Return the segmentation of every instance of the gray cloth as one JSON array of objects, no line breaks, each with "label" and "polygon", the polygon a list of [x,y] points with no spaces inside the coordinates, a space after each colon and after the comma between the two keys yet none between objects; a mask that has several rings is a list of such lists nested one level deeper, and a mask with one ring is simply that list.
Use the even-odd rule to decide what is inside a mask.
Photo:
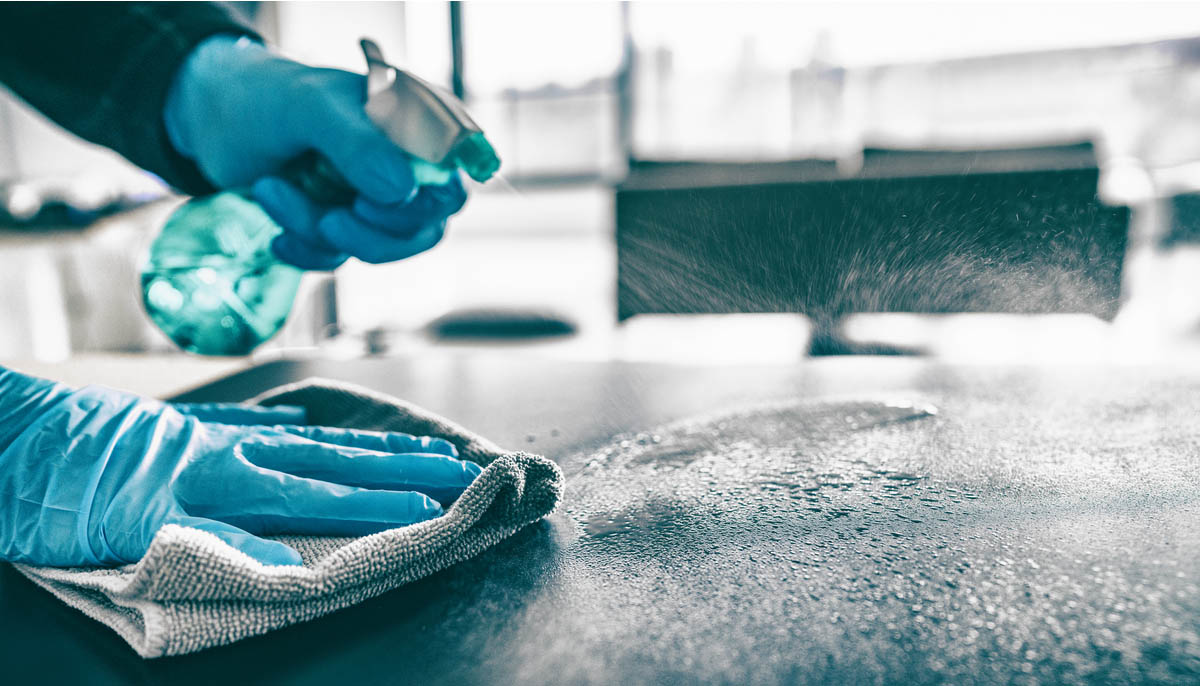
[{"label": "gray cloth", "polygon": [[254,401],[264,405],[289,404],[307,407],[311,424],[440,436],[455,444],[461,456],[485,466],[484,471],[441,518],[360,538],[306,537],[276,537],[299,550],[305,565],[294,567],[265,567],[206,532],[173,525],[163,526],[140,562],[115,569],[50,568],[15,565],[18,570],[74,608],[116,630],[143,658],[178,655],[224,644],[327,614],[426,576],[475,555],[552,512],[560,500],[564,478],[556,465],[544,457],[507,451],[438,416],[401,401],[362,389],[320,380],[311,380],[272,390]]}]

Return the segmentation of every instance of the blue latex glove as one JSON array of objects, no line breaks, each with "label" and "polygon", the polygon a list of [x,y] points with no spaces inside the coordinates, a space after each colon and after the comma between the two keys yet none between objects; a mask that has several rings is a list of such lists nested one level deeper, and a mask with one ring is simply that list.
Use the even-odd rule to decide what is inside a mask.
[{"label": "blue latex glove", "polygon": [[[475,463],[458,460],[454,446],[439,438],[294,425],[251,426],[203,421],[161,402],[105,388],[88,387],[77,390],[0,368],[0,559],[52,566],[85,566],[127,563],[139,560],[162,525],[171,523],[207,531],[263,563],[271,565],[300,564],[300,554],[285,544],[258,537],[270,534],[364,535],[437,517],[482,471]],[[200,409],[230,419],[245,419],[249,416],[232,408]],[[276,410],[296,416],[295,407]]]},{"label": "blue latex glove", "polygon": [[[374,263],[399,260],[431,248],[442,238],[446,218],[463,207],[467,195],[457,175],[445,186],[416,186],[410,157],[388,139],[364,114],[365,76],[341,70],[314,68],[280,57],[247,37],[215,36],[201,43],[185,61],[169,92],[163,116],[170,140],[180,153],[193,160],[214,186],[230,189],[250,187],[256,200],[286,231],[272,243],[278,257],[304,269],[334,269],[350,256]],[[323,153],[359,194],[350,207],[320,207],[276,175],[285,163],[311,148]]]}]

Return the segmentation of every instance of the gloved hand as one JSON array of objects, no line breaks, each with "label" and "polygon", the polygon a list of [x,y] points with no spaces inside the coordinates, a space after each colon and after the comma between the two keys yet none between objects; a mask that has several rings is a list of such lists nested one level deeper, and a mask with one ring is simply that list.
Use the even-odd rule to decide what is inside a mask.
[{"label": "gloved hand", "polygon": [[[161,402],[105,388],[89,387],[77,390],[0,368],[0,559],[52,566],[84,566],[128,563],[141,559],[161,525],[171,523],[207,531],[268,566],[301,563],[299,553],[285,544],[257,537],[269,534],[364,535],[437,517],[481,472],[479,465],[457,459],[456,449],[446,440],[400,434],[292,425],[252,426],[204,421]],[[232,420],[254,419],[241,408],[206,407],[199,411]],[[266,410],[296,417],[297,408]]]},{"label": "gloved hand", "polygon": [[[467,195],[456,173],[448,185],[417,187],[410,157],[387,138],[364,114],[365,76],[351,72],[309,67],[279,56],[246,37],[214,36],[201,43],[189,56],[172,83],[163,115],[170,141],[182,155],[193,160],[212,184],[225,189],[251,187],[253,196],[286,231],[271,246],[280,258],[304,269],[334,269],[350,256],[374,263],[399,260],[429,249],[442,238],[446,218],[463,207]],[[277,175],[285,163],[311,148],[323,153],[359,194],[350,207],[320,207]]]}]

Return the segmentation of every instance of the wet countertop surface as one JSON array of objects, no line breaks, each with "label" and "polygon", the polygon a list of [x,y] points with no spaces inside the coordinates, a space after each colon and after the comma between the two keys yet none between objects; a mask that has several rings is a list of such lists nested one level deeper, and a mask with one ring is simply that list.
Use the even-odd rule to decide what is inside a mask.
[{"label": "wet countertop surface", "polygon": [[0,649],[7,674],[22,680],[205,683],[221,680],[303,683],[590,683],[1197,683],[1200,668],[1200,366],[961,367],[905,358],[835,358],[782,367],[714,367],[562,362],[488,355],[405,360],[270,363],[187,395],[190,400],[239,400],[273,385],[315,375],[352,381],[412,400],[513,448],[543,453],[559,462],[568,478],[564,509],[476,559],[326,618],[199,654],[147,662],[140,659],[113,633],[63,605],[5,566],[0,573]]}]

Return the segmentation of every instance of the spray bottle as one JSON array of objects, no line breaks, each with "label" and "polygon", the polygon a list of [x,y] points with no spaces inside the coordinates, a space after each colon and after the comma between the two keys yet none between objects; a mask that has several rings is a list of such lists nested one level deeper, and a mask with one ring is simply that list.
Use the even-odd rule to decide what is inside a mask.
[{"label": "spray bottle", "polygon": [[[233,190],[191,199],[173,212],[152,245],[141,278],[144,306],[151,320],[180,348],[204,355],[244,355],[276,334],[286,321],[301,281],[303,271],[277,258],[271,248],[272,241],[282,230],[244,190]],[[459,168],[479,183],[490,179],[501,164],[493,148],[457,98],[413,75],[386,63],[378,46],[366,38],[360,43],[368,64],[366,114],[390,139],[412,156],[417,184],[444,185]],[[319,204],[330,206],[351,204],[356,193],[321,153],[309,150],[287,164],[281,175]]]}]

